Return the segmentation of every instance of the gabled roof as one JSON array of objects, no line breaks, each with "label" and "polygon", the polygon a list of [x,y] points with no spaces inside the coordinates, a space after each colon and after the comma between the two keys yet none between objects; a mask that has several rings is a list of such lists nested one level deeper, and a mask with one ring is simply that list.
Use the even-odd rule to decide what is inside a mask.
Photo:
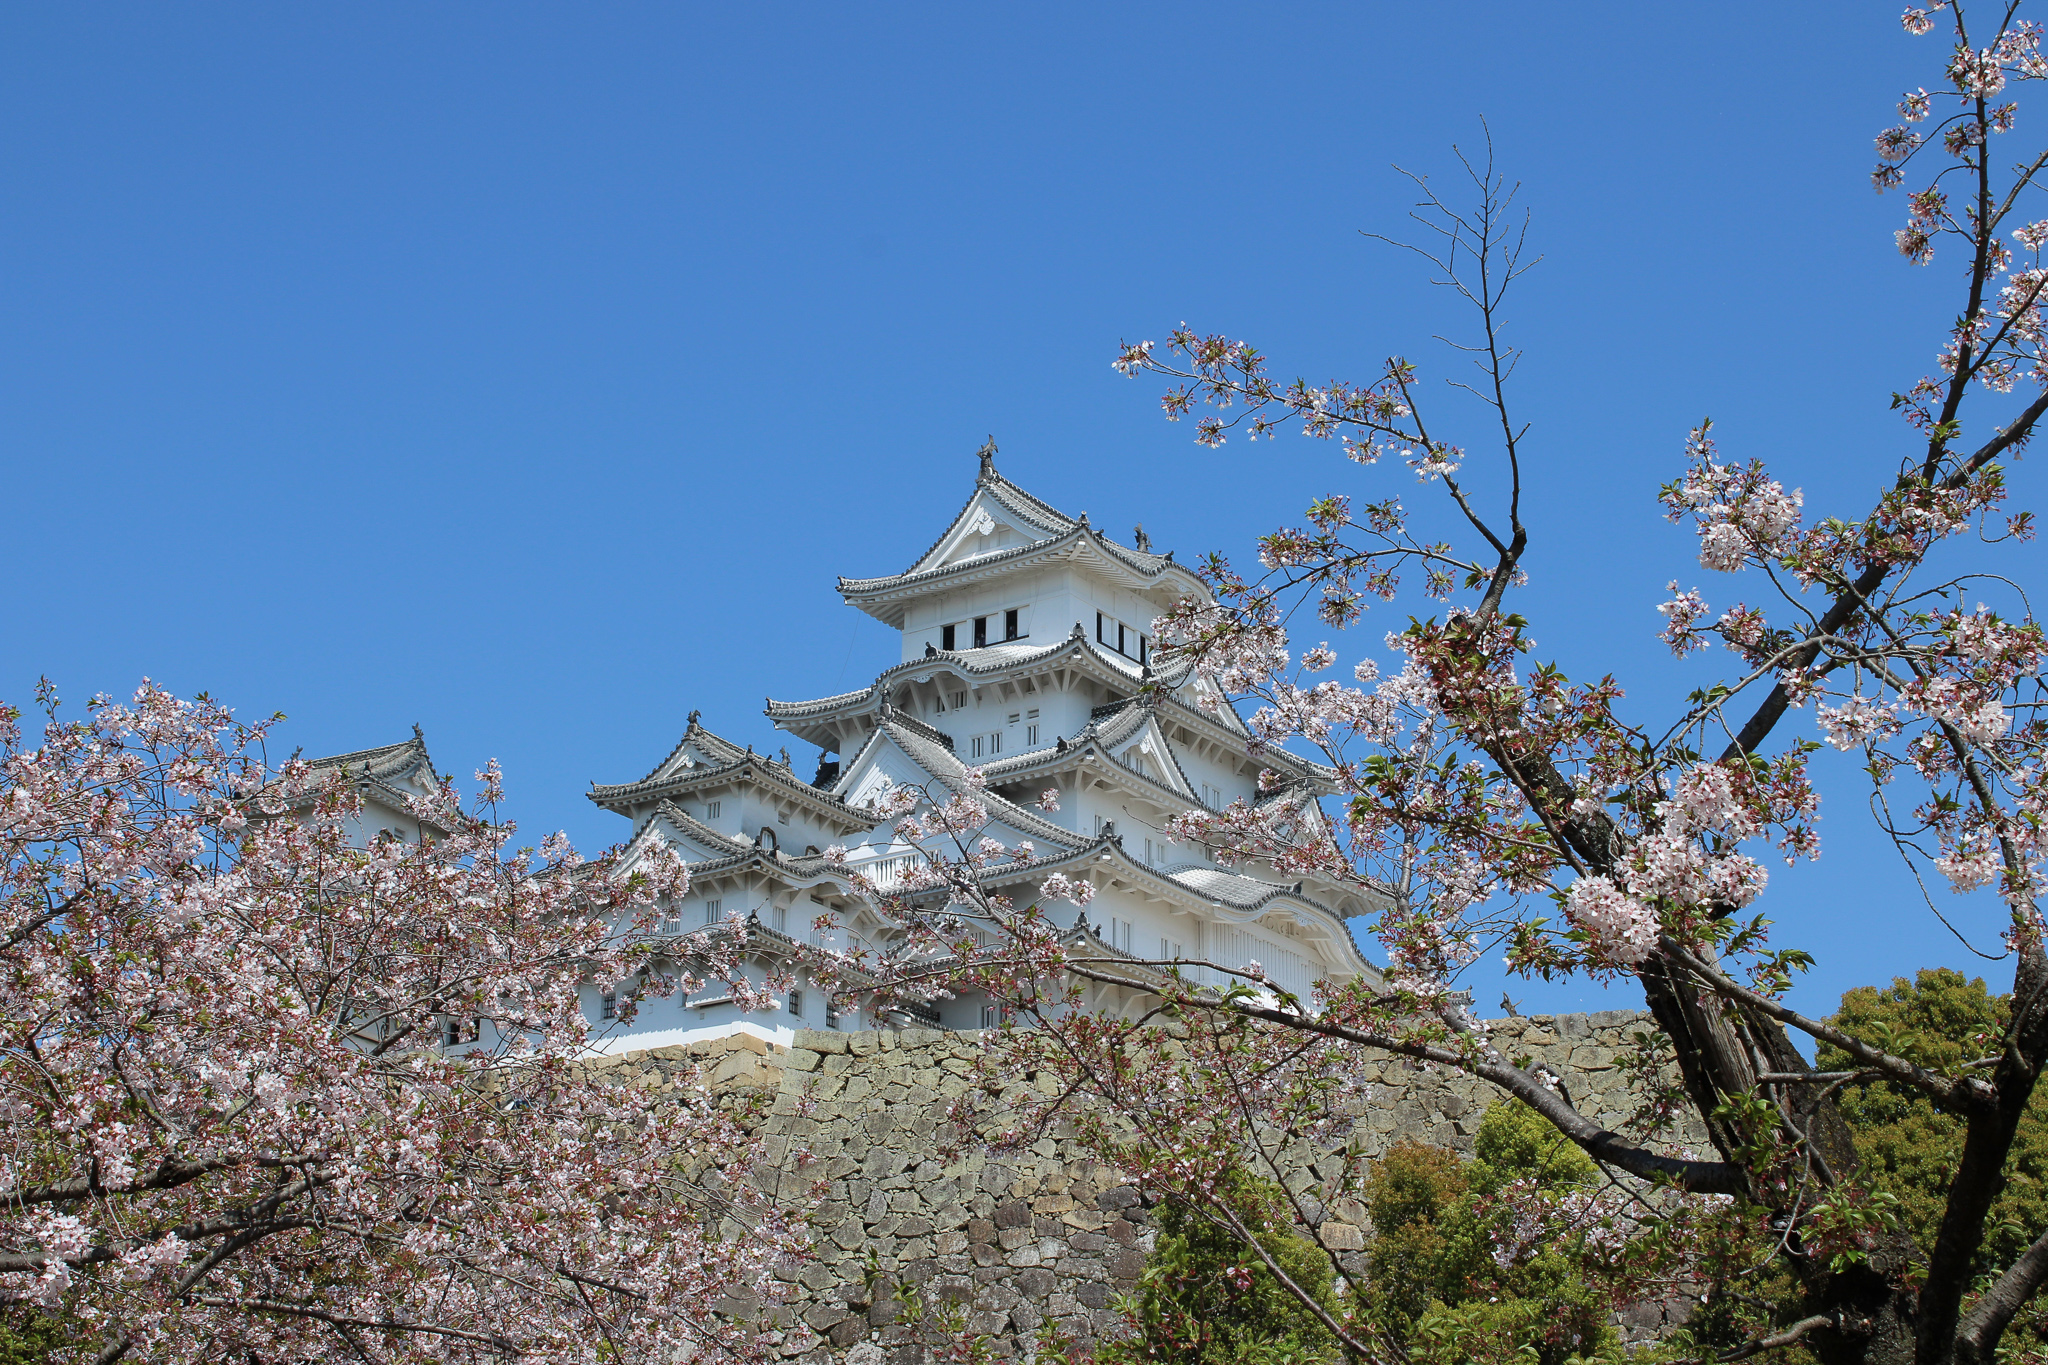
[{"label": "gabled roof", "polygon": [[[328,775],[340,773],[353,780],[358,792],[365,798],[417,820],[410,801],[438,789],[441,780],[434,769],[419,725],[414,725],[412,738],[397,743],[307,760],[312,781],[298,795],[284,798],[286,807],[303,807],[317,800],[317,789]],[[439,831],[447,828],[429,817],[421,822]],[[275,793],[280,784],[272,783],[267,789]]]},{"label": "gabled roof", "polygon": [[685,861],[693,880],[755,869],[796,885],[813,885],[828,881],[845,890],[846,878],[821,853],[788,854],[768,842],[751,841],[711,829],[671,802],[662,801],[643,819],[621,853],[618,866],[628,870],[643,855],[656,834],[656,823],[663,823],[713,856]]},{"label": "gabled roof", "polygon": [[846,763],[835,796],[850,791],[873,763],[874,752],[881,744],[892,744],[947,791],[971,797],[987,806],[992,819],[1035,841],[1043,841],[1063,850],[1081,846],[1084,838],[991,791],[972,787],[966,782],[967,765],[958,758],[939,733],[885,705],[876,728],[858,753]]},{"label": "gabled roof", "polygon": [[763,788],[776,797],[790,800],[846,831],[872,828],[876,822],[871,816],[846,805],[838,797],[801,780],[785,764],[733,744],[704,729],[693,710],[683,738],[648,776],[632,783],[594,784],[586,796],[596,804],[625,814],[653,799],[667,799],[702,787],[743,783]]},{"label": "gabled roof", "polygon": [[[1207,590],[1191,571],[1173,562],[1171,552],[1160,554],[1120,545],[1089,525],[1085,515],[1072,519],[1011,483],[994,469],[992,444],[981,452],[982,467],[973,492],[940,537],[903,573],[863,579],[839,578],[839,590],[848,601],[893,626],[901,627],[904,601],[933,590],[938,584],[982,578],[1040,558],[1086,558],[1134,591],[1203,594]],[[1016,530],[1029,537],[1025,543],[941,563],[944,552],[961,538],[964,529],[999,510]]]},{"label": "gabled roof", "polygon": [[1135,689],[1148,679],[1147,669],[1125,656],[1099,647],[1078,631],[1047,647],[1000,645],[975,649],[934,652],[884,670],[868,688],[807,701],[781,702],[768,698],[764,713],[784,729],[783,722],[863,715],[881,707],[899,680],[923,681],[944,670],[975,686],[1041,673],[1077,662],[1087,666],[1096,680],[1109,685]]},{"label": "gabled roof", "polygon": [[1163,869],[1140,862],[1127,853],[1119,837],[1104,835],[1071,852],[1046,854],[1025,863],[991,866],[981,877],[986,885],[997,886],[1037,879],[1056,870],[1085,867],[1097,870],[1107,860],[1119,875],[1146,884],[1164,895],[1177,894],[1204,902],[1220,912],[1220,922],[1239,924],[1252,923],[1275,905],[1312,913],[1324,925],[1333,943],[1339,943],[1355,957],[1350,970],[1378,973],[1354,937],[1347,919],[1337,910],[1307,895],[1301,883],[1277,884],[1198,864],[1185,864]]},{"label": "gabled roof", "polygon": [[1038,533],[1032,539],[1045,539],[1064,534],[1079,523],[1006,479],[995,469],[993,441],[980,452],[981,465],[974,490],[943,533],[903,573],[909,575],[933,567],[946,546],[974,516],[977,506],[990,506],[1009,515],[1007,519]]}]

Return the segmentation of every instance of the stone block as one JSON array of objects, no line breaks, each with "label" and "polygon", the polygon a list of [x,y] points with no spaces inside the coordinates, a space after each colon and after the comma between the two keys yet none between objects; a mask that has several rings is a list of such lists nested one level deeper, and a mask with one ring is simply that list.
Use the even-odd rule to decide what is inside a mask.
[{"label": "stone block", "polygon": [[1332,1250],[1343,1251],[1362,1250],[1366,1244],[1362,1229],[1351,1224],[1327,1219],[1320,1226],[1318,1230],[1324,1244]]}]

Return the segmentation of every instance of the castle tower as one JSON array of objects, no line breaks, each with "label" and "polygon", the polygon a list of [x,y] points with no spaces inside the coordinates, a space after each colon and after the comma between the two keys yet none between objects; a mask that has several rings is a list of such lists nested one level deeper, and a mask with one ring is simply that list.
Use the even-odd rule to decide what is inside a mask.
[{"label": "castle tower", "polygon": [[[892,929],[870,912],[817,850],[843,844],[850,867],[886,888],[919,856],[867,809],[891,785],[964,790],[969,766],[982,770],[996,838],[1012,847],[1029,840],[1033,859],[986,875],[988,884],[1023,904],[1052,871],[1093,882],[1097,894],[1084,913],[1062,902],[1056,919],[1114,954],[1140,960],[1194,958],[1239,967],[1256,960],[1279,984],[1306,999],[1313,980],[1375,976],[1345,922],[1376,909],[1355,885],[1244,863],[1229,868],[1163,832],[1171,817],[1199,807],[1219,811],[1240,800],[1296,841],[1329,837],[1319,798],[1334,791],[1331,770],[1277,749],[1250,756],[1250,734],[1207,677],[1183,664],[1154,667],[1152,621],[1181,598],[1207,595],[1199,578],[1142,536],[1130,547],[1034,498],[996,471],[993,441],[979,452],[979,474],[961,511],[923,554],[895,575],[839,579],[842,598],[902,633],[901,661],[860,690],[807,701],[768,701],[766,714],[780,729],[822,751],[816,780],[804,784],[788,765],[738,750],[692,721],[677,748],[642,781],[593,789],[591,799],[635,821],[637,840],[657,831],[691,863],[694,893],[729,918],[741,908],[772,933],[802,936],[820,909],[839,916],[837,933],[885,943]],[[959,998],[921,1022],[966,1029],[987,1023],[984,1001]],[[1059,792],[1059,811],[1042,814],[1034,804],[1048,787]],[[1261,769],[1279,776],[1278,788],[1259,789]],[[1094,1004],[1140,1006],[1105,994]]]}]

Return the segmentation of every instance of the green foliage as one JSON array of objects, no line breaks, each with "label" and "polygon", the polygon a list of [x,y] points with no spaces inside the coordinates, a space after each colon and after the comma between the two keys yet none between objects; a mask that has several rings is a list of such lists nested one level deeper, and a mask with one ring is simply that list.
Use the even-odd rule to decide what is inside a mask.
[{"label": "green foliage", "polygon": [[[1108,1345],[1095,1357],[1102,1362],[1170,1361],[1180,1365],[1320,1365],[1339,1359],[1335,1338],[1269,1271],[1255,1251],[1232,1231],[1201,1210],[1170,1203],[1162,1207],[1159,1234],[1134,1300],[1126,1305],[1138,1329],[1137,1335]],[[1289,1278],[1334,1316],[1341,1317],[1332,1265],[1318,1248],[1292,1230],[1278,1187],[1249,1174],[1235,1173],[1219,1189],[1216,1200],[1230,1209]]]},{"label": "green foliage", "polygon": [[18,1304],[0,1305],[0,1365],[46,1365],[56,1351],[70,1341],[64,1319]]},{"label": "green foliage", "polygon": [[1367,1250],[1368,1274],[1360,1288],[1363,1314],[1379,1336],[1401,1342],[1417,1365],[1462,1365],[1466,1362],[1556,1365],[1618,1350],[1607,1296],[1587,1274],[1581,1237],[1565,1235],[1504,1266],[1495,1261],[1496,1237],[1534,1192],[1559,1196],[1593,1180],[1594,1164],[1535,1112],[1512,1100],[1490,1107],[1475,1140],[1475,1160],[1464,1162],[1451,1152],[1412,1141],[1399,1143],[1372,1167],[1365,1193],[1375,1235]]},{"label": "green foliage", "polygon": [[1598,1174],[1596,1164],[1579,1146],[1563,1137],[1553,1125],[1534,1110],[1518,1101],[1508,1100],[1489,1107],[1474,1138],[1475,1158],[1470,1175],[1474,1188],[1490,1195],[1512,1180],[1529,1178],[1545,1191],[1558,1192],[1592,1183]]},{"label": "green foliage", "polygon": [[[1924,1254],[1931,1247],[1963,1143],[1964,1122],[1918,1093],[1889,1081],[1872,1081],[1844,1087],[1839,1102],[1855,1136],[1861,1167],[1860,1178],[1871,1190],[1897,1199],[1896,1213]],[[1919,971],[1912,982],[1897,977],[1890,989],[1860,988],[1845,993],[1833,1022],[1844,1029],[1936,1071],[1955,1075],[1965,1063],[1993,1052],[2008,1013],[2009,998],[1989,993],[1984,982],[1945,968]],[[2019,1126],[2006,1171],[2007,1185],[1993,1204],[1980,1254],[1980,1271],[2008,1266],[2048,1225],[2048,1099],[2037,1089]],[[1855,1063],[1836,1049],[1822,1043],[1816,1061],[1823,1070],[1850,1069]]]}]

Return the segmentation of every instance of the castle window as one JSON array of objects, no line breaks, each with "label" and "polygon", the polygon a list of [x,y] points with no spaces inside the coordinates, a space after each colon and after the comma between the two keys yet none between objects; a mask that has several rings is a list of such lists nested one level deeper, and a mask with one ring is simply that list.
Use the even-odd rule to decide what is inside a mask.
[{"label": "castle window", "polygon": [[722,898],[712,898],[705,901],[705,925],[715,925],[723,919],[722,904]]},{"label": "castle window", "polygon": [[1124,625],[1119,621],[1117,628],[1116,650],[1120,653],[1127,653],[1125,629]]},{"label": "castle window", "polygon": [[1126,953],[1132,952],[1133,927],[1130,921],[1114,917],[1110,917],[1110,946]]},{"label": "castle window", "polygon": [[972,757],[977,758],[982,757],[984,752],[984,737],[977,735],[972,738]]},{"label": "castle window", "polygon": [[793,1018],[802,1019],[804,1015],[804,998],[802,990],[791,990],[788,995],[788,1011]]},{"label": "castle window", "polygon": [[956,633],[957,627],[953,624],[948,624],[941,627],[941,646],[942,650],[953,651],[956,647]]},{"label": "castle window", "polygon": [[981,1029],[994,1029],[1000,1027],[1000,1012],[998,1006],[992,1005],[982,1005],[980,1013],[981,1019]]},{"label": "castle window", "polygon": [[1020,719],[1020,713],[1010,713],[1007,719],[1009,724],[1016,724]]},{"label": "castle window", "polygon": [[715,800],[706,802],[705,809],[705,819],[710,820],[720,819],[721,807],[721,802]]},{"label": "castle window", "polygon": [[827,1028],[836,1030],[841,1027],[839,1013],[828,998],[825,1011],[825,1021]]},{"label": "castle window", "polygon": [[1035,722],[1026,725],[1026,745],[1036,745],[1039,741],[1039,725]]},{"label": "castle window", "polygon": [[774,931],[787,935],[788,930],[788,906],[776,906],[772,913]]},{"label": "castle window", "polygon": [[976,617],[973,622],[973,631],[974,647],[979,648],[984,647],[988,644],[987,633],[987,617]]},{"label": "castle window", "polygon": [[1014,640],[1019,638],[1019,609],[1009,609],[1004,612],[1004,640]]},{"label": "castle window", "polygon": [[965,690],[950,692],[950,704],[954,710],[965,709],[967,695]]},{"label": "castle window", "polygon": [[479,1035],[479,1021],[473,1017],[466,1019],[451,1016],[443,1018],[442,1031],[443,1044],[447,1046],[455,1046],[477,1042]]},{"label": "castle window", "polygon": [[615,990],[607,990],[602,993],[600,1003],[600,1016],[602,1020],[615,1020],[617,1016],[617,998]]},{"label": "castle window", "polygon": [[1101,612],[1096,612],[1096,637],[1098,643],[1106,643],[1105,626],[1105,618]]},{"label": "castle window", "polygon": [[1139,649],[1138,658],[1141,664],[1149,663],[1147,637],[1139,635]]}]

